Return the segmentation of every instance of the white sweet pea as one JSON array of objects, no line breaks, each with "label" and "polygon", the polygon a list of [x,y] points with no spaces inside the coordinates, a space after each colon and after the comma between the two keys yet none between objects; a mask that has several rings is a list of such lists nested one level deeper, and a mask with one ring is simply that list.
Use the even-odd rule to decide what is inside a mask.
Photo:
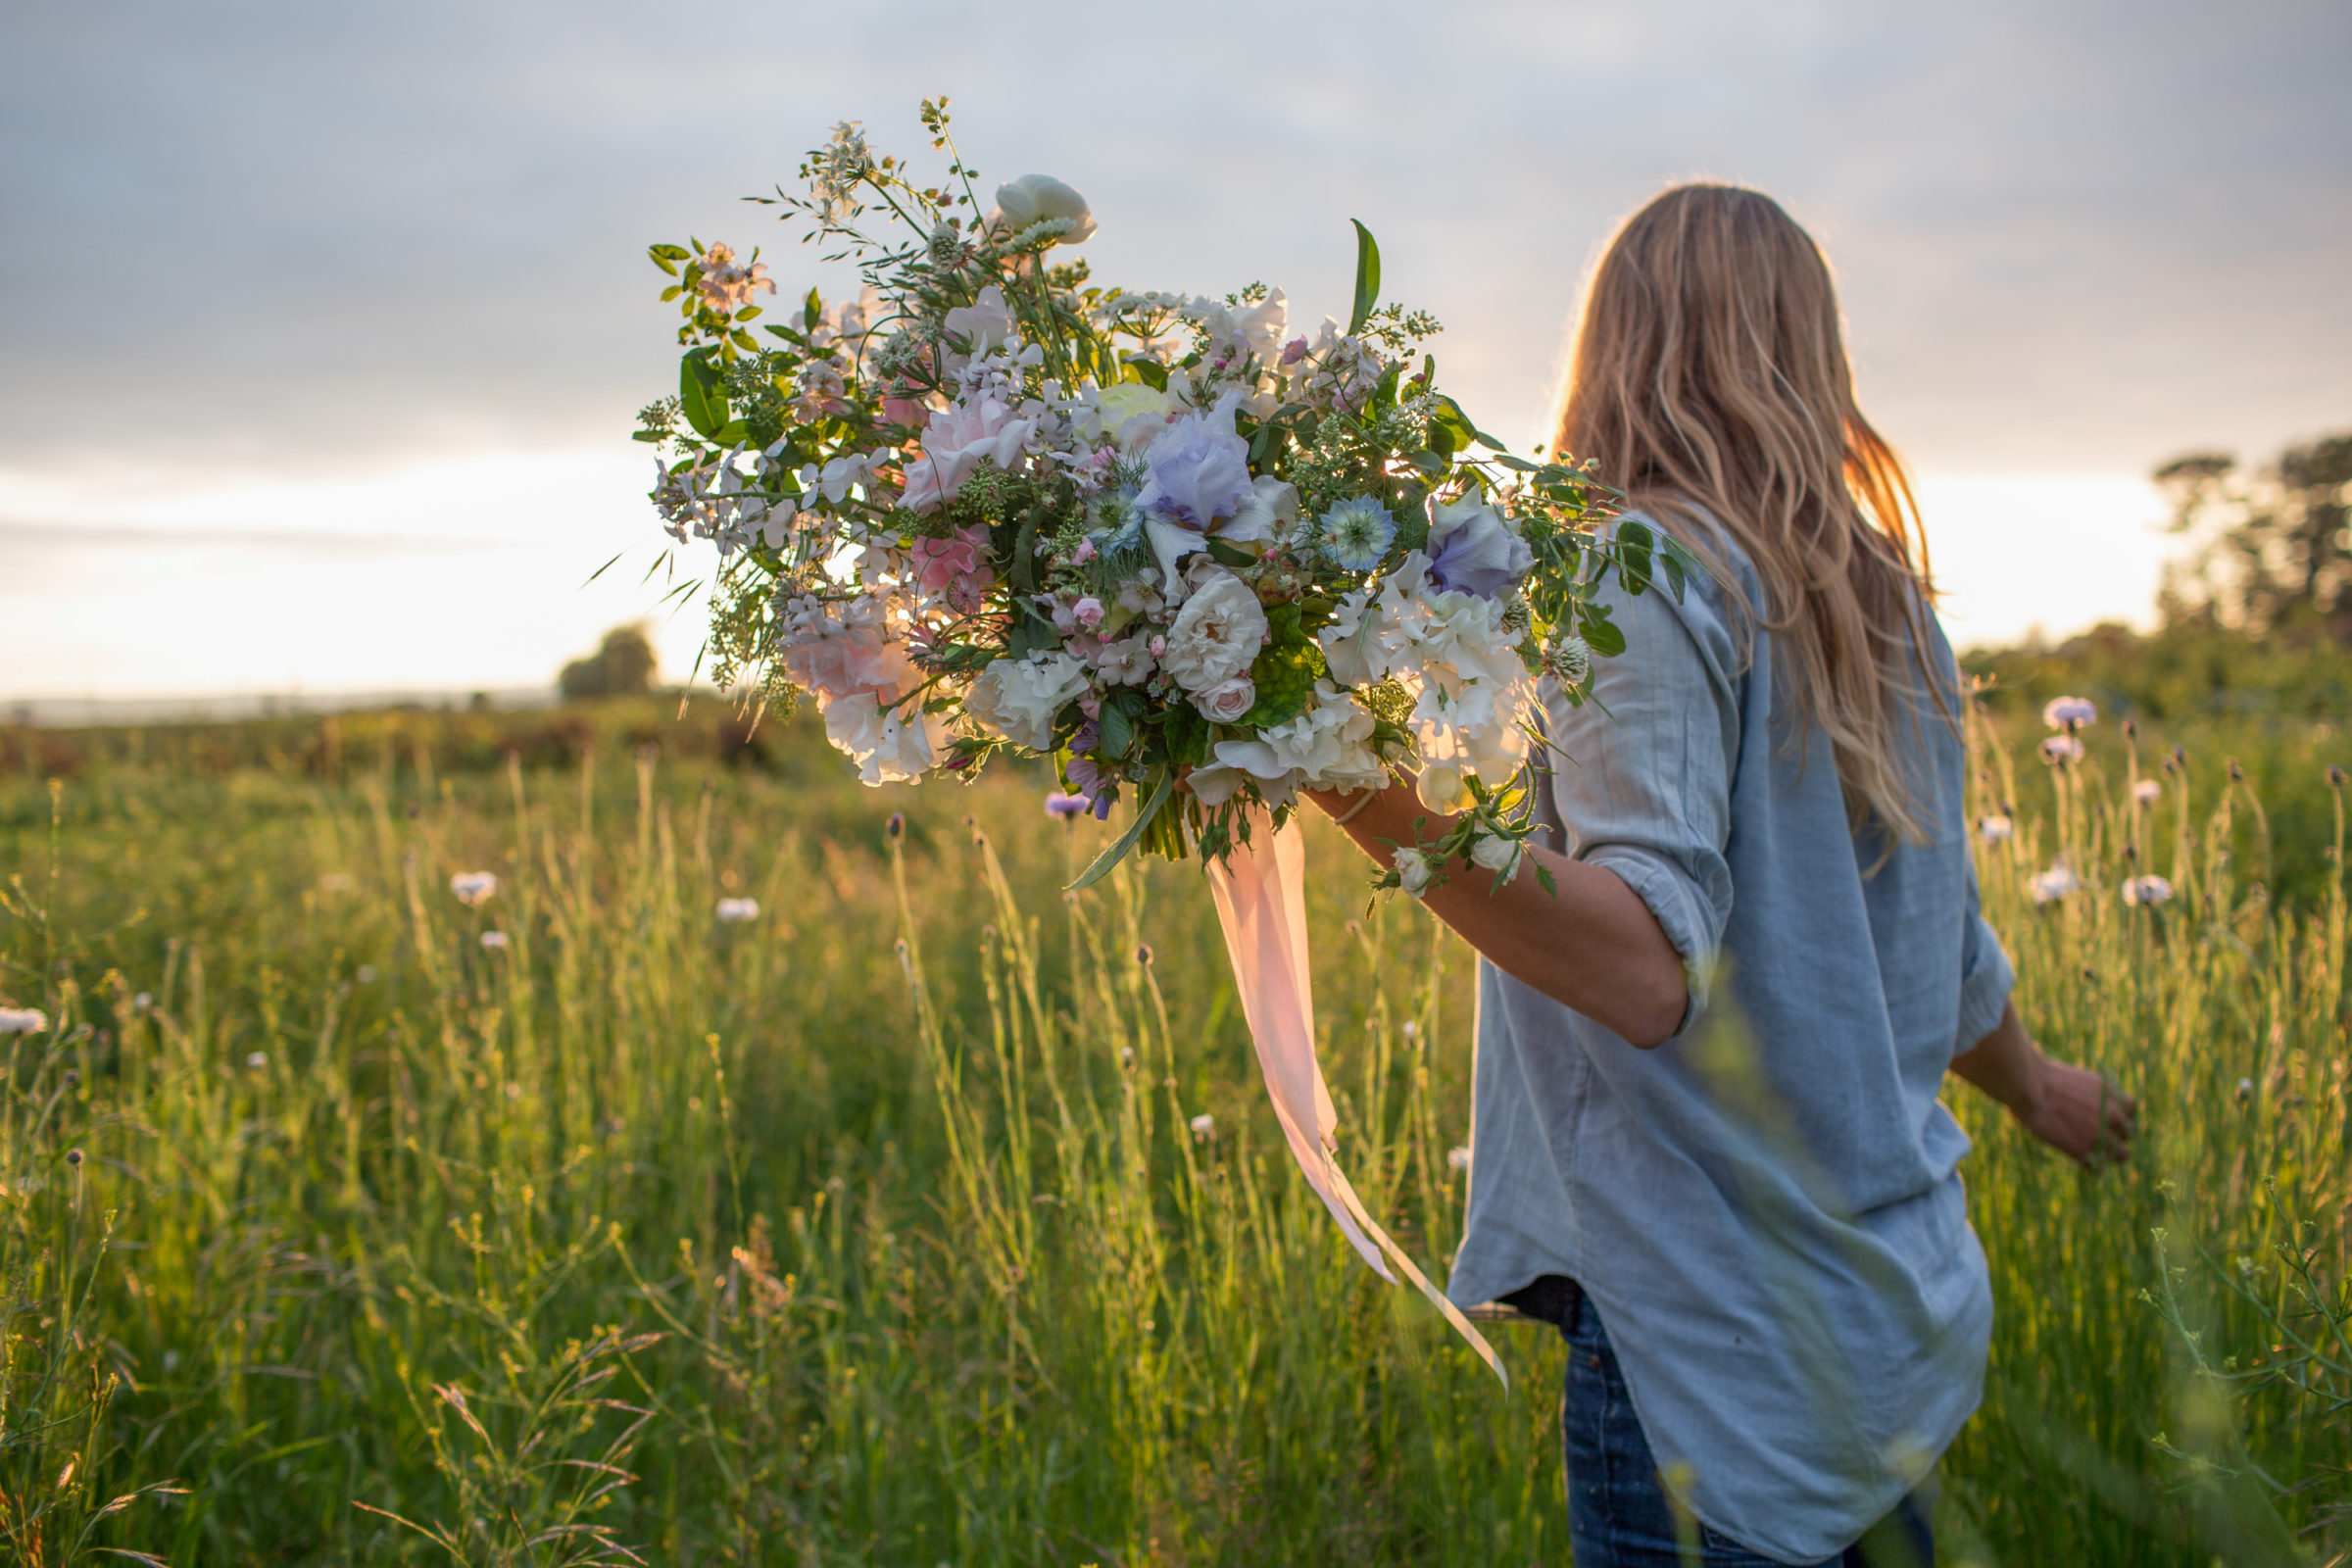
[{"label": "white sweet pea", "polygon": [[1270,475],[1258,475],[1253,479],[1251,493],[1244,498],[1235,515],[1220,531],[1221,536],[1236,542],[1250,542],[1274,537],[1286,530],[1297,518],[1299,507],[1298,492],[1293,484]]},{"label": "white sweet pea", "polygon": [[1049,175],[1027,174],[998,187],[996,219],[1005,230],[1015,234],[1040,221],[1056,219],[1068,220],[1073,226],[1056,238],[1055,244],[1077,245],[1092,236],[1097,226],[1085,198],[1074,188]]},{"label": "white sweet pea", "polygon": [[1024,660],[1001,659],[989,664],[975,680],[965,702],[966,710],[996,734],[1032,751],[1045,752],[1053,749],[1054,717],[1062,708],[1089,688],[1088,665],[1071,654],[1035,652]]},{"label": "white sweet pea", "polygon": [[1207,804],[1222,804],[1247,777],[1255,781],[1261,795],[1272,808],[1286,805],[1299,787],[1352,791],[1382,787],[1386,774],[1370,744],[1375,719],[1345,692],[1321,680],[1308,707],[1293,718],[1267,728],[1254,737],[1222,741],[1214,746],[1214,763],[1190,777],[1195,794],[1201,794],[1204,774],[1215,798]]},{"label": "white sweet pea", "polygon": [[985,355],[1008,341],[1015,335],[1016,323],[1000,286],[991,283],[978,294],[973,305],[955,308],[946,313],[944,323],[946,332],[969,340],[973,355]]},{"label": "white sweet pea", "polygon": [[828,740],[858,763],[861,781],[868,785],[914,780],[934,765],[949,736],[945,716],[915,712],[909,704],[885,710],[871,693],[858,692],[825,704],[824,718]]}]

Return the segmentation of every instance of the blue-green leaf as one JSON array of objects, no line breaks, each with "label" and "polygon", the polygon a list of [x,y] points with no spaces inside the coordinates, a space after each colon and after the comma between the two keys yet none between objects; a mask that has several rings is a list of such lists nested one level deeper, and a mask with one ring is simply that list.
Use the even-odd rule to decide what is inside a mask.
[{"label": "blue-green leaf", "polygon": [[1133,819],[1122,835],[1064,890],[1077,891],[1086,888],[1108,873],[1132,848],[1166,802],[1172,792],[1175,775],[1170,767],[1160,773],[1156,784],[1147,801],[1138,808]]}]

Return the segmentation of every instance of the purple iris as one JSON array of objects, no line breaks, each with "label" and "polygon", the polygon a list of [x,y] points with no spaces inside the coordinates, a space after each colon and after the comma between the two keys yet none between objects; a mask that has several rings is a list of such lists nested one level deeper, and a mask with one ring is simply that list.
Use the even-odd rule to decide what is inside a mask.
[{"label": "purple iris", "polygon": [[1524,541],[1510,532],[1491,510],[1467,508],[1442,534],[1434,527],[1428,545],[1430,576],[1440,588],[1490,599],[1499,597],[1532,566],[1532,553]]},{"label": "purple iris", "polygon": [[1231,412],[1197,414],[1177,420],[1152,442],[1145,455],[1149,474],[1137,499],[1140,506],[1205,532],[1217,518],[1234,516],[1252,488],[1248,463],[1248,445],[1232,428]]}]

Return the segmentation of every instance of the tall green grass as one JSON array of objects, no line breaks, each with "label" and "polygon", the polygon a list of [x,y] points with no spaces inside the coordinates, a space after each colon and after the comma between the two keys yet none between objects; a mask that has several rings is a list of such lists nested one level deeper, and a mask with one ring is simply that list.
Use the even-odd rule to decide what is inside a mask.
[{"label": "tall green grass", "polygon": [[[1537,1328],[1499,1330],[1516,1381],[1507,1398],[1418,1299],[1368,1276],[1291,1167],[1261,1092],[1196,868],[1135,867],[1073,899],[1057,891],[1107,830],[1047,821],[1027,781],[867,793],[788,753],[773,772],[605,748],[570,767],[450,767],[429,746],[385,745],[356,764],[295,756],[219,770],[104,754],[69,786],[0,785],[0,1000],[46,1009],[50,1028],[14,1037],[0,1112],[0,1543],[43,1568],[126,1549],[169,1562],[1169,1563],[1563,1562],[1555,1343]],[[2197,748],[2153,813],[2129,802],[2131,760],[2111,744],[2079,773],[2012,772],[1981,736],[1983,798],[2017,806],[2018,838],[1983,855],[1988,907],[2018,958],[2026,1015],[2050,1049],[2108,1068],[2144,1103],[2141,1159],[2095,1179],[2057,1164],[1955,1088],[1979,1149],[1966,1167],[2001,1312],[1986,1404],[1944,1465],[1946,1547],[1983,1562],[2195,1563],[2340,1552],[2346,1435],[2343,907],[2337,860],[2299,908],[2270,901],[2278,860],[2334,847],[2259,833],[2272,808]],[[1404,1244],[1441,1268],[1461,1226],[1470,958],[1412,905],[1369,901],[1344,843],[1317,830],[1316,981],[1349,1175]],[[2050,908],[2029,904],[2024,879],[2063,852],[2087,886]],[[2126,908],[2116,879],[2152,867],[2180,890],[2162,909]],[[450,875],[487,867],[502,886],[476,910],[450,896]],[[720,896],[758,898],[758,921],[715,921]]]}]

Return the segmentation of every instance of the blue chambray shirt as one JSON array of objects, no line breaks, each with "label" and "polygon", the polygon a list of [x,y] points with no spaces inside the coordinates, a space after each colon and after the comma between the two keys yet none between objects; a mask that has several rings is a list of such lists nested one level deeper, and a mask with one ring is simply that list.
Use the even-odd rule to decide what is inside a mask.
[{"label": "blue chambray shirt", "polygon": [[[1852,833],[1827,735],[1814,727],[1799,752],[1774,707],[1775,647],[1759,628],[1748,650],[1723,611],[1727,590],[1761,601],[1752,566],[1734,549],[1729,584],[1694,581],[1681,604],[1661,587],[1638,598],[1607,591],[1630,652],[1596,663],[1592,701],[1575,710],[1544,694],[1554,777],[1540,809],[1569,856],[1610,868],[1645,902],[1692,972],[1691,1007],[1676,1037],[1647,1053],[1481,961],[1467,1230],[1447,1289],[1465,1306],[1513,1292],[1544,1273],[1575,1277],[1601,1317],[1661,1471],[1700,1520],[1767,1557],[1802,1563],[1838,1553],[1917,1483],[1978,1405],[1992,1315],[1987,1273],[1956,1169],[1969,1141],[1937,1098],[1950,1060],[1998,1024],[2014,976],[1997,939],[1982,919],[1963,808],[1964,747],[1930,706],[1909,760],[1934,842],[1899,846],[1874,870],[1883,842]],[[1950,679],[1953,658],[1938,626],[1927,658]]]}]

